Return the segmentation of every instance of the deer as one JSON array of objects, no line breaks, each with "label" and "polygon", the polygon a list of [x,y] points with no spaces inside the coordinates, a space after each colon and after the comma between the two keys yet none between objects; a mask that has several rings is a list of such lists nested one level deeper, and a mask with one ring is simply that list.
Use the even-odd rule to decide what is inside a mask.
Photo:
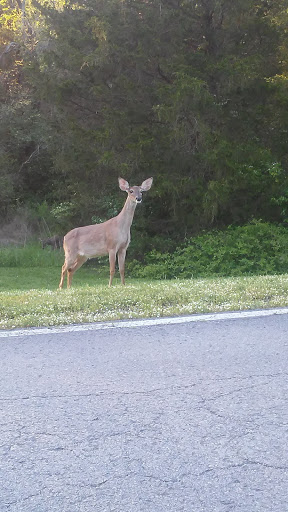
[{"label": "deer", "polygon": [[153,178],[148,178],[139,186],[134,186],[130,187],[129,182],[119,176],[118,180],[120,189],[128,194],[127,198],[123,207],[118,215],[102,223],[79,227],[74,228],[65,235],[63,245],[65,256],[65,260],[62,268],[59,288],[62,289],[66,273],[67,275],[67,288],[71,287],[73,274],[89,259],[109,254],[109,258],[110,272],[109,287],[111,287],[115,271],[116,255],[118,258],[118,263],[121,280],[121,284],[125,286],[125,264],[126,252],[130,242],[130,230],[137,204],[142,203],[142,193],[147,191],[152,187]]},{"label": "deer", "polygon": [[51,246],[53,250],[62,248],[63,244],[63,236],[62,236],[55,235],[50,238],[42,240],[41,238],[40,240],[42,245],[42,249],[43,249],[47,246]]}]

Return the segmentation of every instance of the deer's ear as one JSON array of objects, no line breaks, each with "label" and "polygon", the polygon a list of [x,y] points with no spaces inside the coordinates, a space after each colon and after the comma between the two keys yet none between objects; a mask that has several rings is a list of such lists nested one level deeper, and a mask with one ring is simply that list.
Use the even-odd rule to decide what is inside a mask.
[{"label": "deer's ear", "polygon": [[149,178],[144,181],[143,182],[141,186],[140,187],[141,191],[148,191],[151,187],[153,182],[153,178],[151,178],[153,177]]},{"label": "deer's ear", "polygon": [[129,183],[125,180],[123,178],[119,177],[118,180],[120,189],[127,192],[129,188]]}]

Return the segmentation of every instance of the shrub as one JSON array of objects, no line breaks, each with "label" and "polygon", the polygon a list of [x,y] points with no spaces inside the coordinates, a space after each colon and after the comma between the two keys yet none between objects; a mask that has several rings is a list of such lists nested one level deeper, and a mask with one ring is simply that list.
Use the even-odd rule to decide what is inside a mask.
[{"label": "shrub", "polygon": [[186,278],[197,277],[222,276],[258,275],[287,273],[288,267],[288,228],[258,221],[254,221],[249,224],[241,227],[230,227],[224,231],[212,231],[187,240],[185,244],[177,249],[172,253],[163,253],[152,251],[145,255],[143,266],[134,260],[128,266],[131,275],[141,277],[156,279]]}]

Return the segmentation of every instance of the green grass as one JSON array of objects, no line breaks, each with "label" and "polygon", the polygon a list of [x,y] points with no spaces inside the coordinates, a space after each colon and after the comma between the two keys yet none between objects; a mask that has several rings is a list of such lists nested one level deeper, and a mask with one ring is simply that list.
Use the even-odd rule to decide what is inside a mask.
[{"label": "green grass", "polygon": [[63,250],[53,250],[50,248],[42,249],[40,243],[32,243],[22,247],[8,247],[0,248],[0,267],[11,268],[24,268],[40,267],[45,268],[53,266],[60,268],[64,260],[64,254]]},{"label": "green grass", "polygon": [[75,274],[72,289],[57,290],[60,277],[60,267],[0,268],[0,329],[8,329],[35,326],[47,326],[133,318],[156,317],[200,313],[288,306],[288,275],[239,277],[152,281],[141,279],[128,279],[125,287],[121,286],[119,277],[115,278],[113,286],[108,289],[108,266],[100,269],[100,278],[98,270],[85,266]]},{"label": "green grass", "polygon": [[[58,287],[64,255],[63,251],[42,250],[40,245],[36,243],[20,248],[0,248],[0,329],[8,329],[35,326],[47,326],[135,318],[156,317],[260,308],[288,306],[288,276],[286,272],[286,245],[287,233],[270,226],[254,224],[238,233],[240,242],[236,244],[234,230],[197,239],[184,250],[170,255],[154,256],[147,266],[130,264],[130,277],[126,278],[126,287],[121,286],[119,276],[115,277],[112,288],[108,288],[109,266],[107,258],[86,264],[76,272],[73,281],[73,286],[70,290],[64,289],[60,291]],[[177,279],[170,280],[166,279],[158,280],[152,278],[163,274],[163,278],[176,269],[181,270]],[[207,277],[200,277],[202,266]],[[126,272],[129,276],[129,259]],[[229,275],[231,277],[220,277],[219,274]],[[141,280],[137,278],[142,268]],[[248,240],[243,241],[243,232]],[[255,275],[240,275],[251,272]],[[230,240],[224,242],[223,235]],[[275,229],[278,234],[275,241]],[[217,269],[218,277],[214,277]]]}]

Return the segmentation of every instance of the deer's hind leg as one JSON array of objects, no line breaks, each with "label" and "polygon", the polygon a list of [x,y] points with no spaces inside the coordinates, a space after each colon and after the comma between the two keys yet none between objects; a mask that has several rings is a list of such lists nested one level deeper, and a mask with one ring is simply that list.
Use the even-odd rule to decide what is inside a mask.
[{"label": "deer's hind leg", "polygon": [[70,288],[74,272],[83,265],[83,264],[87,259],[86,257],[82,256],[77,256],[76,260],[72,261],[72,264],[71,261],[65,259],[65,261],[62,267],[61,277],[59,285],[59,288],[62,289],[66,273],[67,273],[67,288]]},{"label": "deer's hind leg", "polygon": [[80,256],[79,254],[73,264],[68,266],[67,269],[67,288],[70,288],[72,283],[72,279],[73,275],[77,269],[79,269],[87,260],[88,259],[84,256]]},{"label": "deer's hind leg", "polygon": [[60,283],[59,284],[59,289],[62,289],[63,288],[63,284],[64,280],[67,270],[67,266],[66,261],[65,261],[62,267]]}]

